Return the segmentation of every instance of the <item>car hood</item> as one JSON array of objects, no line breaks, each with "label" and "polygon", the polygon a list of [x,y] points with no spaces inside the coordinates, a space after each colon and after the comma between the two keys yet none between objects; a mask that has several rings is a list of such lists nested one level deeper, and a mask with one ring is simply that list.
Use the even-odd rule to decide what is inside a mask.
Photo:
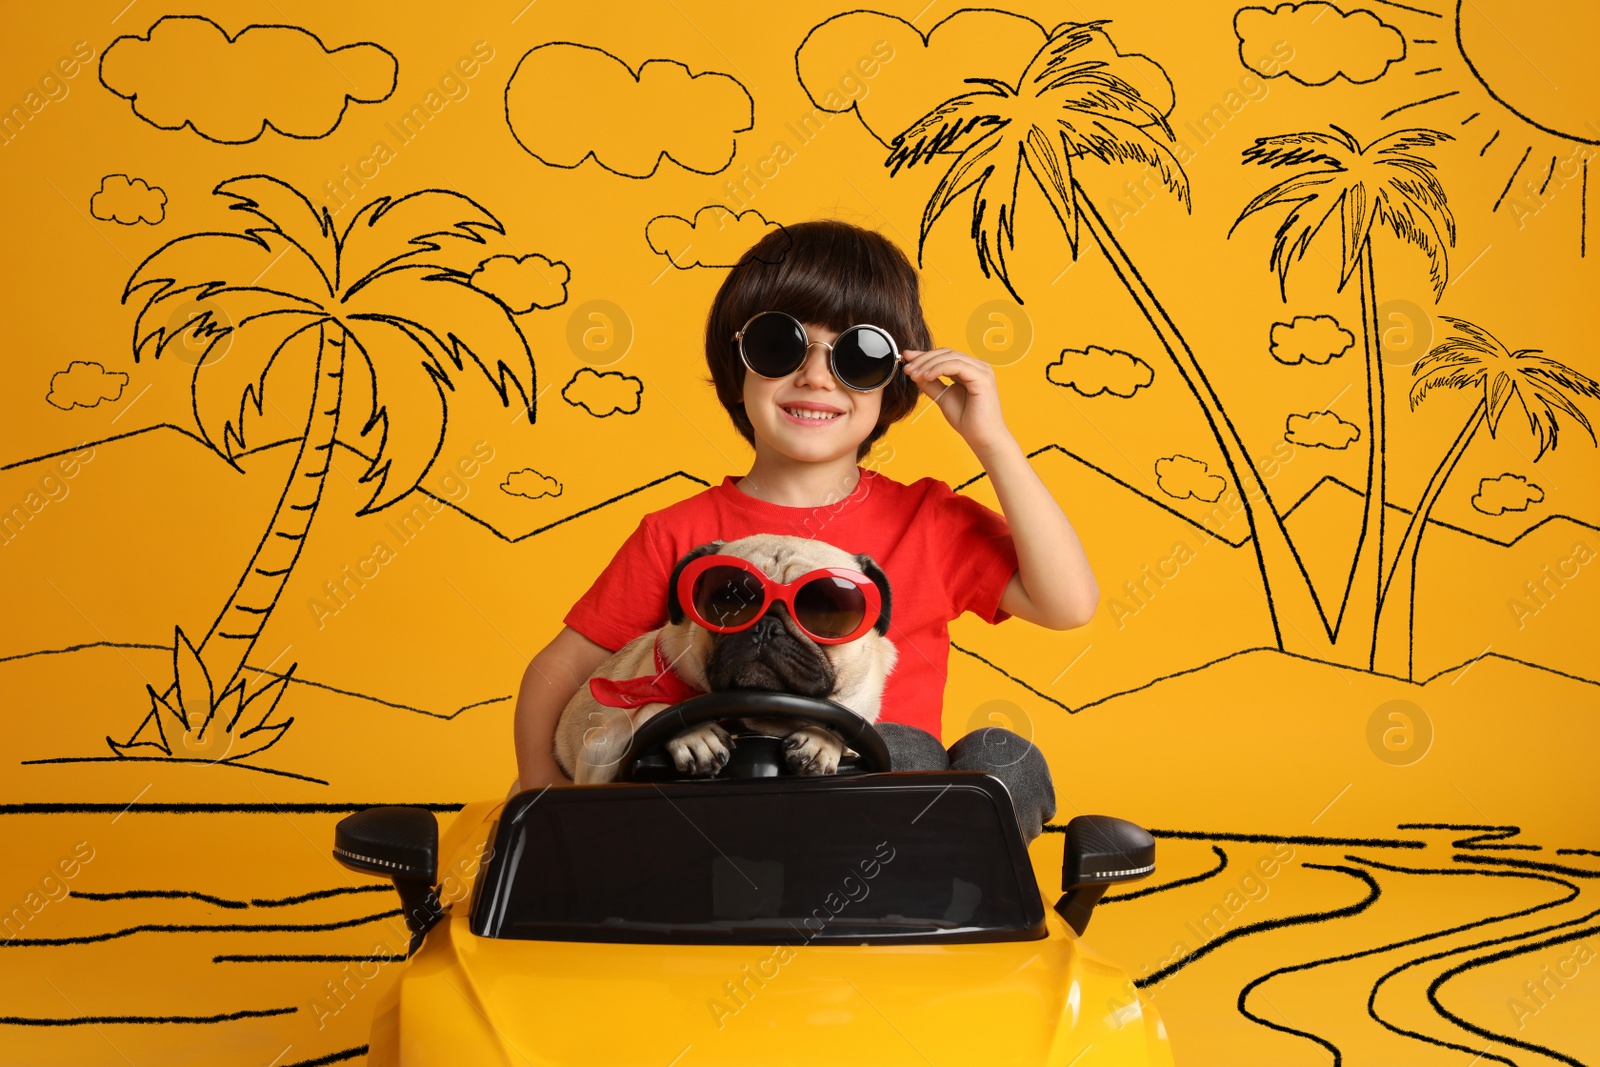
[{"label": "car hood", "polygon": [[[483,1048],[496,1047],[501,1058],[482,1061],[538,1065],[649,1064],[653,1067],[870,1062],[876,1065],[950,1063],[1065,1065],[1169,1063],[1163,1032],[1120,968],[1086,951],[1051,914],[1049,937],[1031,941],[946,945],[803,944],[795,946],[651,945],[486,939],[470,935],[464,916],[448,920],[435,930],[402,986],[402,1046],[420,1051],[435,1035],[461,1049],[462,1026],[478,1025]],[[441,1010],[469,1016],[443,1024]]]}]

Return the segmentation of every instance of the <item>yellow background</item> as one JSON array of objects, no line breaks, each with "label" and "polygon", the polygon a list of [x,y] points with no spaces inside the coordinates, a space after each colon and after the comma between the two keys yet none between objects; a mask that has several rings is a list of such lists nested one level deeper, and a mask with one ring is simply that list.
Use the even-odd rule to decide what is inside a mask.
[{"label": "yellow background", "polygon": [[[945,27],[950,5],[899,6],[796,70],[801,41],[838,10],[819,4],[219,4],[171,11],[117,2],[6,11],[0,176],[8,216],[0,467],[0,690],[3,694],[0,1063],[290,1063],[359,1052],[382,975],[343,1001],[331,995],[350,959],[399,946],[387,897],[330,861],[339,813],[382,802],[457,805],[499,795],[515,773],[510,721],[517,678],[640,517],[748,468],[750,456],[704,382],[703,321],[726,264],[768,224],[837,217],[882,231],[915,258],[924,209],[952,155],[890,173],[884,139],[978,77],[1015,77],[1059,19],[1103,20],[1117,50],[1158,63],[1172,87],[1172,147],[1187,177],[1192,213],[1140,164],[1074,160],[1078,181],[1188,344],[1263,482],[1318,596],[1335,614],[1353,563],[1367,484],[1368,394],[1359,282],[1339,287],[1339,222],[1322,227],[1280,291],[1268,261],[1283,206],[1233,224],[1246,204],[1292,170],[1243,163],[1254,138],[1339,125],[1364,144],[1405,125],[1452,135],[1429,150],[1456,226],[1438,301],[1423,251],[1379,224],[1371,245],[1384,359],[1388,554],[1483,389],[1438,389],[1410,408],[1411,365],[1460,318],[1591,378],[1600,374],[1590,321],[1600,278],[1587,186],[1600,109],[1590,58],[1600,21],[1581,3],[1373,3],[1370,23],[1321,4],[1243,43],[1230,4],[1020,4]],[[1234,480],[1199,403],[1086,227],[1074,249],[1025,171],[1006,260],[1012,292],[974,256],[970,190],[930,229],[921,261],[924,305],[937,342],[993,360],[1011,429],[1081,535],[1104,595],[1094,622],[1071,632],[958,620],[946,695],[945,740],[994,722],[1031,736],[1051,759],[1062,822],[1079,812],[1111,812],[1164,832],[1156,881],[1195,880],[1103,911],[1088,940],[1137,979],[1233,934],[1150,988],[1182,1063],[1325,1063],[1324,1048],[1240,1015],[1239,990],[1274,968],[1376,950],[1270,980],[1245,1005],[1281,1026],[1319,1034],[1353,1063],[1579,1062],[1600,1059],[1593,878],[1600,876],[1595,654],[1600,464],[1591,432],[1558,410],[1559,443],[1542,454],[1519,397],[1473,439],[1438,496],[1420,545],[1410,670],[1378,670],[1347,646],[1335,655],[1277,588],[1277,634]],[[364,205],[433,190],[468,198],[502,227],[431,258],[465,279],[496,255],[511,280],[468,293],[521,387],[501,398],[470,361],[436,388],[412,366],[380,398],[411,433],[446,396],[448,420],[416,489],[371,514],[373,439],[346,413],[309,536],[247,659],[249,692],[294,670],[267,725],[292,724],[258,752],[203,750],[165,710],[164,743],[121,754],[174,681],[175,631],[200,644],[263,539],[305,431],[315,344],[286,349],[239,427],[240,389],[201,415],[236,424],[235,466],[205,443],[193,393],[205,337],[135,354],[135,322],[154,289],[123,293],[145,258],[182,237],[266,225],[213,190],[251,174],[297,189],[342,235]],[[997,507],[970,451],[926,402],[869,460],[898,481],[934,475]],[[1351,333],[1347,349],[1295,364],[1273,356],[1274,326],[1320,315]],[[1363,897],[1348,856],[1366,860],[1384,894],[1348,917],[1235,933],[1256,922],[1352,907]],[[1344,449],[1295,442],[1289,419],[1329,411],[1360,432]],[[1093,395],[1070,368],[1138,366],[1152,369],[1148,387]],[[219,38],[265,24],[299,27],[319,40],[257,34],[249,55]],[[1376,1011],[1424,1040],[1378,1025],[1364,1007],[1382,973],[1421,960],[1382,987]],[[1292,59],[1271,78],[1245,66],[1285,42]],[[1276,843],[1294,854],[1269,877],[1249,874]],[[1384,63],[1377,22],[1404,39],[1405,57]],[[293,247],[260,278],[305,277]],[[391,308],[400,315],[451,315],[420,298]],[[161,15],[204,14],[169,39]],[[200,369],[228,373],[226,336]],[[1046,870],[1059,835],[1034,844]],[[1474,958],[1436,994],[1428,982]],[[1600,403],[1567,393],[1592,423]],[[209,280],[198,256],[182,285]]]}]

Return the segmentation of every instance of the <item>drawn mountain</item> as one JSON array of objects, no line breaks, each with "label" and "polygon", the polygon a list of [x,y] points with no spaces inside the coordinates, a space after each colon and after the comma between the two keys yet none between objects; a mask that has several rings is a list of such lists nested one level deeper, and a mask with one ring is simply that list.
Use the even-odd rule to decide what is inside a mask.
[{"label": "drawn mountain", "polygon": [[[1095,567],[1102,607],[1088,626],[1065,633],[1009,624],[998,628],[965,618],[952,623],[951,639],[1069,708],[1163,675],[1200,666],[1232,653],[1273,644],[1248,538],[1240,537],[1225,504],[1173,503],[1120,480],[1058,447],[1036,451],[1032,461],[1057,500],[1072,501],[1071,518]],[[1494,651],[1588,679],[1597,676],[1582,638],[1600,626],[1600,593],[1580,579],[1556,586],[1560,573],[1575,574],[1574,542],[1600,543],[1593,526],[1560,516],[1500,541],[1433,520],[1419,563],[1416,662],[1418,680],[1473,659],[1491,645]],[[1313,586],[1328,600],[1343,586],[1365,503],[1357,490],[1326,477],[1293,504],[1285,520]],[[999,506],[986,479],[978,477],[965,489],[988,506]],[[1529,598],[1524,582],[1544,582],[1542,606]],[[1537,614],[1513,613],[1506,599],[1520,596]],[[1410,513],[1390,505],[1390,515],[1402,529]]]},{"label": "drawn mountain", "polygon": [[[392,511],[358,518],[354,506],[310,545],[250,663],[259,670],[300,663],[291,691],[323,686],[439,716],[510,696],[528,660],[556,629],[607,554],[631,532],[640,516],[699,490],[692,476],[676,476],[594,510],[573,501],[564,523],[510,542],[437,499],[414,493]],[[174,431],[155,431],[100,446],[75,480],[71,500],[34,521],[49,522],[49,539],[26,527],[6,547],[16,565],[0,573],[0,589],[10,602],[30,604],[30,627],[18,630],[0,658],[110,643],[170,647],[172,626],[201,625],[274,502],[274,487],[291,457],[280,446],[244,457],[244,478]],[[1247,541],[1235,545],[1184,514],[1056,448],[1032,460],[1058,499],[1076,501],[1072,514],[1101,582],[1103,606],[1090,626],[1064,633],[1013,623],[997,629],[963,618],[951,628],[955,641],[1070,707],[1272,640]],[[1578,635],[1592,631],[1596,596],[1583,581],[1571,581],[1530,618],[1514,618],[1504,603],[1547,563],[1570,555],[1572,527],[1564,519],[1544,525],[1504,547],[1442,526],[1423,554],[1418,601],[1428,613],[1418,653],[1420,677],[1467,661],[1492,643],[1499,652],[1586,677]],[[1361,511],[1358,495],[1326,481],[1288,516],[1303,540],[1307,569],[1318,584],[1332,581]],[[363,459],[338,450],[327,503],[355,497]],[[0,474],[0,488],[18,494],[37,474],[27,465]],[[133,532],[117,552],[104,552],[103,532],[109,522]],[[149,701],[130,703],[120,741],[132,734]],[[984,479],[962,489],[991,506],[998,504]],[[1462,571],[1494,576],[1499,586],[1459,582]],[[315,743],[315,726],[300,720],[301,743]],[[73,571],[46,562],[65,555],[81,562]],[[467,556],[490,562],[470,569],[457,566]],[[185,534],[199,523],[207,532],[201,542]],[[492,472],[483,473],[481,490],[496,490]],[[550,566],[563,559],[596,562],[582,566]],[[119,732],[114,723],[103,723],[96,737]]]},{"label": "drawn mountain", "polygon": [[[1476,656],[1486,648],[1592,680],[1598,678],[1589,642],[1600,623],[1600,596],[1585,588],[1581,558],[1591,554],[1574,548],[1581,542],[1599,544],[1596,527],[1559,514],[1503,539],[1433,519],[1419,557],[1417,584],[1417,620],[1414,652],[1419,680]],[[1359,527],[1363,498],[1357,490],[1332,478],[1322,480],[1294,506],[1285,523],[1296,538],[1314,585],[1320,590],[1337,588],[1349,559],[1348,548]],[[1391,504],[1387,510],[1394,529],[1403,529],[1411,513]],[[1391,561],[1400,544],[1398,537],[1385,540],[1385,560]]]},{"label": "drawn mountain", "polygon": [[[561,506],[559,516],[584,515],[513,543],[438,498],[414,492],[392,509],[365,517],[343,516],[317,541],[310,541],[251,662],[255,668],[271,668],[282,650],[301,665],[295,676],[442,715],[513,690],[527,662],[592,579],[588,567],[550,566],[551,559],[595,559],[621,543],[644,511],[658,509],[702,487],[680,475],[627,498],[623,507],[595,507],[602,501],[559,498],[536,503]],[[251,532],[277,501],[276,486],[293,457],[288,446],[265,448],[240,459],[244,477],[176,431],[158,430],[99,446],[72,483],[72,497],[33,521],[51,532],[24,527],[5,547],[15,564],[0,574],[6,596],[38,606],[32,626],[15,630],[0,657],[109,641],[171,645],[171,625],[201,626],[218,593],[230,587],[229,566],[260,534]],[[364,459],[337,448],[325,503],[355,502]],[[40,474],[29,464],[0,473],[0,487],[19,499]],[[484,497],[501,496],[495,471],[485,469],[467,484]],[[115,551],[105,551],[104,532],[110,522],[134,531]],[[459,559],[488,554],[496,565],[461,569]],[[60,566],[62,557],[82,561],[75,569]],[[203,527],[204,539],[186,533]]]},{"label": "drawn mountain", "polygon": [[[1205,826],[1283,834],[1342,834],[1408,821],[1486,821],[1473,805],[1519,825],[1548,845],[1598,847],[1592,814],[1600,792],[1584,765],[1587,754],[1548,744],[1549,737],[1588,737],[1600,703],[1600,685],[1492,654],[1420,685],[1266,649],[1244,652],[1148,681],[1129,680],[1128,688],[1065,714],[966,657],[954,656],[946,697],[945,733],[964,729],[971,709],[1004,693],[1017,704],[1032,740],[1049,754],[1058,792],[1083,809],[1117,810],[1144,826]],[[1386,761],[1374,751],[1369,733],[1375,715],[1389,728],[1386,707],[1403,700],[1417,731],[1426,724],[1432,735],[1427,752],[1407,766]],[[1538,768],[1549,790],[1536,797],[1500,768]],[[1349,811],[1341,803],[1315,818],[1348,786]],[[1518,711],[1505,708],[1506,693],[1518,693]]]}]

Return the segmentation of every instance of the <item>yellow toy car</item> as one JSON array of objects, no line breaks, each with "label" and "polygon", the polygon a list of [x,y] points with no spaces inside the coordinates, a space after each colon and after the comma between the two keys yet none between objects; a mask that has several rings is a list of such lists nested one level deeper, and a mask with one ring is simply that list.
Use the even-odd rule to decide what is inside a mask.
[{"label": "yellow toy car", "polygon": [[[668,709],[639,728],[612,784],[553,787],[465,807],[442,845],[433,813],[407,807],[369,808],[338,823],[334,856],[351,869],[394,878],[413,937],[404,970],[376,1008],[367,1061],[371,1065],[682,1067],[741,1065],[1156,1065],[1172,1063],[1164,1026],[1121,971],[1079,941],[1095,903],[1109,884],[1145,877],[1154,870],[1154,839],[1131,823],[1082,815],[1066,826],[1061,900],[1047,909],[1005,785],[991,774],[972,771],[889,771],[889,753],[873,726],[831,701],[767,692],[706,693]],[[715,778],[681,779],[662,746],[688,726],[747,715],[799,718],[836,730],[852,751],[834,776],[786,775],[780,741],[724,721],[736,740],[734,756]]]}]

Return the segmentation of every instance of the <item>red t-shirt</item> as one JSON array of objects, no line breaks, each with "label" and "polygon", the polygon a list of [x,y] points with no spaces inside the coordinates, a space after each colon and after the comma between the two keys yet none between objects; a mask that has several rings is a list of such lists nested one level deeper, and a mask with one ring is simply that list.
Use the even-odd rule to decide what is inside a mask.
[{"label": "red t-shirt", "polygon": [[850,496],[821,507],[785,507],[747,495],[730,475],[720,484],[643,518],[596,581],[564,617],[566,625],[613,652],[641,634],[666,624],[667,583],[678,560],[693,548],[714,540],[729,541],[762,532],[820,539],[849,552],[870,555],[885,572],[892,590],[889,635],[898,650],[898,661],[888,677],[880,720],[914,725],[939,738],[949,646],[947,623],[967,610],[994,624],[1011,617],[998,604],[1018,561],[1006,518],[976,501],[955,493],[941,480],[926,477],[908,486],[864,468]]}]

